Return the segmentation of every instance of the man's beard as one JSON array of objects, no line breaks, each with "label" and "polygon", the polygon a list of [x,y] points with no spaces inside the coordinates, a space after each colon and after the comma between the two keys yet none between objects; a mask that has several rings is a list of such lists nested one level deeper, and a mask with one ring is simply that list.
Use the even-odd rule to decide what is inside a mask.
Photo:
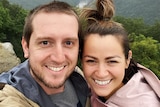
[{"label": "man's beard", "polygon": [[31,71],[36,80],[45,85],[46,87],[51,88],[58,89],[64,86],[65,80],[60,83],[58,84],[60,85],[55,85],[48,82],[47,82],[43,76],[43,75],[40,74],[35,72],[35,71],[31,69]]}]

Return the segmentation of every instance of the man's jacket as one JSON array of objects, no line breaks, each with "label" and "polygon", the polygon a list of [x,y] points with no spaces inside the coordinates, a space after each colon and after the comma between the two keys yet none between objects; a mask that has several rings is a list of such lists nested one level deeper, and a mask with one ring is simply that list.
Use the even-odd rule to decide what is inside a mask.
[{"label": "man's jacket", "polygon": [[26,97],[20,92],[16,89],[10,85],[6,84],[0,83],[0,107],[41,107]]},{"label": "man's jacket", "polygon": [[[29,99],[36,103],[41,107],[56,107],[52,102],[50,98],[44,91],[40,86],[32,77],[29,71],[29,64],[27,59],[26,61],[16,67],[15,67],[8,72],[4,73],[3,72],[0,76],[0,81],[1,83],[5,83],[11,85],[17,89],[19,91],[25,96]],[[69,78],[73,84],[74,87],[77,94],[78,98],[80,102],[80,105],[77,107],[85,107],[86,102],[88,94],[88,87],[86,82],[82,76],[78,73],[77,72],[73,72]]]}]

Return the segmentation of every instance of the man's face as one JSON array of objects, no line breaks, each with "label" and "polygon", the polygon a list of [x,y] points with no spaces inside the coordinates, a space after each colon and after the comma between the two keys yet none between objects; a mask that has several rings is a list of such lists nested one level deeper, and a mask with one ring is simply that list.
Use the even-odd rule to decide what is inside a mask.
[{"label": "man's face", "polygon": [[75,17],[70,15],[59,13],[38,13],[33,20],[32,24],[33,26],[33,32],[30,39],[29,47],[27,47],[27,43],[23,38],[22,40],[22,44],[24,52],[25,57],[29,59],[29,61],[31,69],[31,73],[32,75],[35,79],[42,87],[45,91],[48,90],[47,94],[48,93],[53,93],[57,90],[63,89],[63,86],[65,81],[70,75],[73,71],[75,66],[76,66],[78,57],[79,42],[78,35],[78,23]]}]

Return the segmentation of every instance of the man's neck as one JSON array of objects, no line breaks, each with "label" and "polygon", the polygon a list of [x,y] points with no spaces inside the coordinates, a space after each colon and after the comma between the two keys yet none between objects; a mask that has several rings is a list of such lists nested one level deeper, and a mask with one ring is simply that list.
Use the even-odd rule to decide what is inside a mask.
[{"label": "man's neck", "polygon": [[43,84],[40,84],[40,85],[47,94],[50,95],[60,93],[64,91],[64,86],[63,86],[59,88],[52,88],[48,87]]}]

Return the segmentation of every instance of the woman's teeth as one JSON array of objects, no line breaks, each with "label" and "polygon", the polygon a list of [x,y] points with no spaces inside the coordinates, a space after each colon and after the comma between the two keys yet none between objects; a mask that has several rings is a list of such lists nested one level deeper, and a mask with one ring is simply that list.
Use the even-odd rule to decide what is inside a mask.
[{"label": "woman's teeth", "polygon": [[104,80],[106,81],[99,80],[95,80],[95,84],[96,83],[100,85],[105,85],[109,83],[110,83],[111,80]]}]

